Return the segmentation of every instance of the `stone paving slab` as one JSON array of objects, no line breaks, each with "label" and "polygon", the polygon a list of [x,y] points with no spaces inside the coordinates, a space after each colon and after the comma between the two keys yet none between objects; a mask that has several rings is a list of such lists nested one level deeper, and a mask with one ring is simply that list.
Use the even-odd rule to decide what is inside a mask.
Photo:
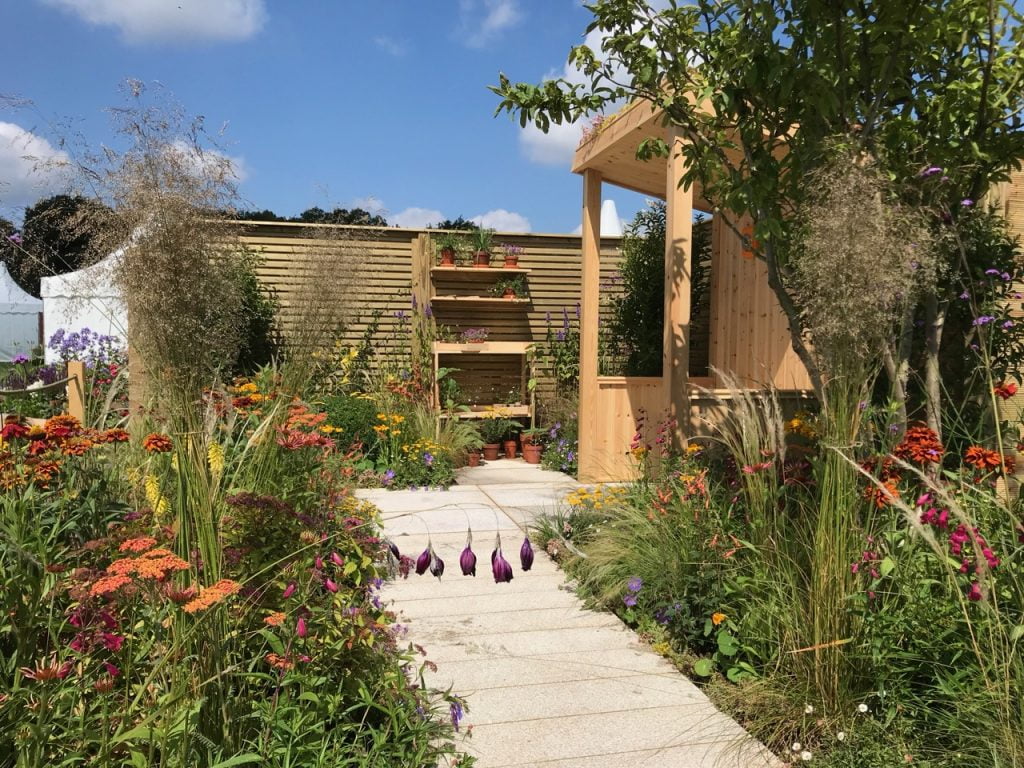
[{"label": "stone paving slab", "polygon": [[[659,768],[776,768],[780,765],[732,719],[717,711],[704,694],[612,615],[587,610],[546,553],[537,550],[533,570],[522,573],[518,554],[525,526],[537,515],[552,511],[577,484],[572,479],[516,461],[504,460],[459,472],[461,485],[446,491],[363,491],[359,494],[382,508],[385,532],[405,554],[415,558],[430,542],[447,567],[443,579],[415,575],[388,583],[382,592],[408,630],[408,641],[426,647],[426,657],[436,668],[423,670],[428,685],[462,694],[469,705],[460,748],[477,757],[479,768],[543,767],[548,768],[607,768],[627,766]],[[496,530],[501,530],[503,550],[515,573],[512,583],[494,584],[489,559]],[[462,577],[457,560],[465,544],[467,524],[472,526],[478,577]]]}]

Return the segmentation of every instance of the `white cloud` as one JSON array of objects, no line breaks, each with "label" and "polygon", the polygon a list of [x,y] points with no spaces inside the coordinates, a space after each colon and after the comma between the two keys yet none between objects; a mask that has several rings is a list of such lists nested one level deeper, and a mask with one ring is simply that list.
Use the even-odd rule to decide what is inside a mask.
[{"label": "white cloud", "polygon": [[546,134],[530,123],[519,131],[519,142],[521,150],[529,161],[537,164],[567,167],[570,166],[581,137],[584,121],[578,121],[574,123],[551,124]]},{"label": "white cloud", "polygon": [[489,44],[504,31],[517,25],[524,17],[517,0],[460,0],[460,21],[457,36],[467,46],[473,48],[482,48]]},{"label": "white cloud", "polygon": [[249,171],[243,158],[225,154],[216,150],[205,148],[199,149],[183,140],[178,139],[172,144],[173,150],[180,153],[185,162],[197,176],[208,176],[214,178],[224,175],[230,181],[242,182],[248,177]]},{"label": "white cloud", "polygon": [[90,24],[116,27],[125,41],[132,43],[158,42],[235,41],[247,39],[259,32],[267,18],[264,0],[40,0],[46,4],[74,14]]},{"label": "white cloud", "polygon": [[36,135],[12,123],[0,122],[0,204],[6,209],[13,210],[33,203],[41,197],[58,192],[68,183],[69,157],[66,152],[54,147],[44,138]]},{"label": "white cloud", "polygon": [[382,201],[371,195],[364,197],[355,199],[350,203],[350,208],[359,208],[373,215],[382,215],[386,217],[388,212]]},{"label": "white cloud", "polygon": [[403,228],[422,228],[433,225],[444,220],[445,216],[438,210],[415,207],[410,207],[392,216],[388,217],[389,224]]},{"label": "white cloud", "polygon": [[480,227],[493,229],[499,232],[518,233],[526,233],[531,231],[531,226],[529,220],[520,214],[503,209],[496,209],[470,218],[472,222]]},{"label": "white cloud", "polygon": [[405,55],[407,51],[406,44],[391,37],[387,36],[378,36],[373,38],[374,44],[379,48],[390,55],[396,57],[400,57]]}]

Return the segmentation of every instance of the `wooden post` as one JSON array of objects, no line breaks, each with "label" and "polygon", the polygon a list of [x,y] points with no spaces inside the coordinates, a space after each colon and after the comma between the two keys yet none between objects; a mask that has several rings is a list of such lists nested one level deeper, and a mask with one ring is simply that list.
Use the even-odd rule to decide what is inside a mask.
[{"label": "wooden post", "polygon": [[689,434],[689,338],[691,307],[691,276],[693,187],[683,188],[678,184],[686,170],[686,161],[681,152],[683,140],[675,127],[669,126],[668,137],[670,155],[667,165],[666,196],[665,313],[663,353],[663,383],[668,389],[669,413],[677,422],[677,436]]},{"label": "wooden post", "polygon": [[67,365],[67,374],[70,379],[67,384],[68,413],[77,419],[80,423],[85,424],[86,415],[85,410],[85,364],[81,361],[69,361]]},{"label": "wooden post", "polygon": [[591,481],[600,473],[596,448],[597,420],[609,416],[597,412],[598,344],[600,251],[601,176],[596,170],[588,169],[583,172],[583,204],[581,241],[582,259],[581,334],[580,347],[578,456],[580,481]]}]

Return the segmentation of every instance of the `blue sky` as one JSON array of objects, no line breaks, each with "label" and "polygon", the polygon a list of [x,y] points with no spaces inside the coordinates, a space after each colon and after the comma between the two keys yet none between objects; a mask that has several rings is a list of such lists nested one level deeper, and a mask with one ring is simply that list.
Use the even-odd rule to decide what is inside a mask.
[{"label": "blue sky", "polygon": [[[534,81],[562,72],[569,47],[582,41],[589,14],[577,0],[207,0],[0,0],[0,19],[9,32],[0,51],[1,94],[31,100],[32,108],[0,110],[0,215],[17,219],[20,209],[59,184],[32,169],[24,157],[58,153],[59,125],[69,119],[91,146],[113,140],[106,108],[119,102],[119,86],[127,77],[163,84],[190,113],[203,115],[211,127],[229,124],[223,145],[238,164],[242,193],[248,205],[291,216],[308,207],[359,206],[381,210],[392,223],[417,227],[441,217],[481,217],[484,224],[502,229],[541,232],[568,232],[580,225],[580,179],[567,170],[579,128],[562,129],[548,136],[524,130],[506,116],[492,117],[497,100],[487,89],[502,70],[514,79]],[[643,201],[631,193],[608,187],[604,195],[617,201],[620,216],[628,218]]]}]

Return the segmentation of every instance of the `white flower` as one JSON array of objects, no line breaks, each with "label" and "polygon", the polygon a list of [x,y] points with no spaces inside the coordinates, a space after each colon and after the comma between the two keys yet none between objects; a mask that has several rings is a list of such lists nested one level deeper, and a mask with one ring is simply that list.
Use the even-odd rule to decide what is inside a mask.
[{"label": "white flower", "polygon": [[804,712],[809,715],[814,713],[814,709],[813,705],[809,704],[806,704]]},{"label": "white flower", "polygon": [[858,712],[863,714],[868,712],[868,706],[864,703],[860,703],[857,708]]},{"label": "white flower", "polygon": [[798,752],[801,750],[802,746],[800,742],[794,742],[791,748],[793,752]]},{"label": "white flower", "polygon": [[34,390],[43,388],[45,386],[44,382],[40,379],[39,379],[29,384],[26,388],[28,390]]},{"label": "white flower", "polygon": [[844,731],[839,731],[836,735],[837,740],[841,742],[845,741],[846,735]]},{"label": "white flower", "polygon": [[801,761],[805,762],[809,762],[812,758],[812,753],[806,750],[800,753],[800,757]]}]

